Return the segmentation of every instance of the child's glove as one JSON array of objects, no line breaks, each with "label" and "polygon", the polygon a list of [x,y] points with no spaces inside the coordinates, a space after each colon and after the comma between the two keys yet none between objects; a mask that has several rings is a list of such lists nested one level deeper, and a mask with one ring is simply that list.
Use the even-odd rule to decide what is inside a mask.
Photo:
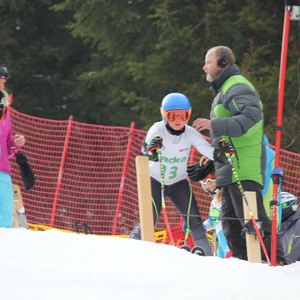
[{"label": "child's glove", "polygon": [[149,160],[154,161],[158,161],[158,155],[157,150],[160,149],[161,149],[163,139],[159,136],[157,136],[151,140],[147,147],[147,155],[149,156]]},{"label": "child's glove", "polygon": [[209,161],[208,163],[200,167],[198,162],[192,165],[188,165],[187,170],[188,175],[191,181],[199,181],[205,178],[208,174],[213,173],[214,173],[215,170],[213,161]]}]

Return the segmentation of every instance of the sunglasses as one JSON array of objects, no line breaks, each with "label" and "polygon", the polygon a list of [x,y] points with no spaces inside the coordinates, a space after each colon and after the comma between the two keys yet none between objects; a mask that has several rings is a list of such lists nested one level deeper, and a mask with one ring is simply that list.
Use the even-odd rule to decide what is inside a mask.
[{"label": "sunglasses", "polygon": [[185,122],[189,120],[191,112],[189,111],[191,110],[172,110],[168,111],[164,111],[163,114],[167,121],[170,122],[175,122],[178,118]]}]

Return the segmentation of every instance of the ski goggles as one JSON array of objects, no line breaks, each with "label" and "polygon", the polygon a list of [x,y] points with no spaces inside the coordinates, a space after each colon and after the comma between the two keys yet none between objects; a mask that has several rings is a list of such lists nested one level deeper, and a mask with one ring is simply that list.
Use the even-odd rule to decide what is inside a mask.
[{"label": "ski goggles", "polygon": [[[294,211],[295,210],[296,211],[298,206],[298,201],[299,203],[298,199],[293,199],[295,200],[290,200],[286,202],[282,202],[281,204],[283,209],[288,209],[286,208],[292,207]],[[295,209],[293,208],[295,207]]]},{"label": "ski goggles", "polygon": [[210,174],[202,180],[199,182],[204,185],[205,185],[209,183],[210,182],[215,182],[216,180],[215,174]]},{"label": "ski goggles", "polygon": [[189,120],[191,112],[190,110],[171,110],[167,111],[163,111],[163,115],[169,123],[170,122],[175,122],[178,118],[183,121],[185,122]]}]

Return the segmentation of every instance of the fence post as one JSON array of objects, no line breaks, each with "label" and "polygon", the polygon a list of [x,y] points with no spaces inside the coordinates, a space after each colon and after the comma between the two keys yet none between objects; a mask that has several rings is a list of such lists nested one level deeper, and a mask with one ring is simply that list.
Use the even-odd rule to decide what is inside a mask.
[{"label": "fence post", "polygon": [[[246,233],[245,237],[246,241],[246,244],[248,261],[254,263],[261,263],[261,252],[259,239],[258,239],[256,234],[252,234]],[[251,191],[252,192],[249,192],[245,191],[245,196],[248,202],[250,207],[251,207],[254,218],[256,219],[258,218],[257,205],[256,193]],[[243,200],[243,204],[244,218],[245,220],[249,220],[249,222],[253,222],[251,220],[251,216],[249,212],[249,209],[246,204]]]},{"label": "fence post", "polygon": [[[138,156],[135,158],[136,166],[136,171],[138,195],[139,208],[139,212],[141,231],[141,236],[142,240],[151,242],[155,242],[154,234],[153,211],[151,197],[151,186],[149,166],[149,160],[147,156]],[[172,239],[172,236],[169,237]]]},{"label": "fence post", "polygon": [[123,193],[124,193],[125,183],[128,167],[129,157],[130,159],[131,147],[133,138],[133,134],[135,129],[135,122],[132,122],[131,124],[129,137],[127,147],[126,154],[124,162],[122,175],[120,185],[117,204],[116,210],[115,217],[112,234],[115,235],[117,230],[118,225],[119,215],[122,203]]},{"label": "fence post", "polygon": [[56,214],[56,211],[58,199],[60,191],[61,185],[64,169],[65,161],[69,144],[69,143],[71,132],[73,118],[72,114],[69,118],[68,123],[66,135],[65,140],[64,147],[61,159],[60,167],[58,176],[55,194],[52,210],[50,222],[50,226],[53,227]]}]

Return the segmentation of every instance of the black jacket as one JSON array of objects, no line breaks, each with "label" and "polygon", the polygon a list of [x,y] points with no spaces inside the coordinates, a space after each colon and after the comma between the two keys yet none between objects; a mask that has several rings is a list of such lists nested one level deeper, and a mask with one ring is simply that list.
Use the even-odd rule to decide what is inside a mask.
[{"label": "black jacket", "polygon": [[279,232],[279,235],[283,246],[286,259],[288,264],[290,264],[300,260],[300,207],[297,211],[284,222],[281,224],[281,228]]}]

